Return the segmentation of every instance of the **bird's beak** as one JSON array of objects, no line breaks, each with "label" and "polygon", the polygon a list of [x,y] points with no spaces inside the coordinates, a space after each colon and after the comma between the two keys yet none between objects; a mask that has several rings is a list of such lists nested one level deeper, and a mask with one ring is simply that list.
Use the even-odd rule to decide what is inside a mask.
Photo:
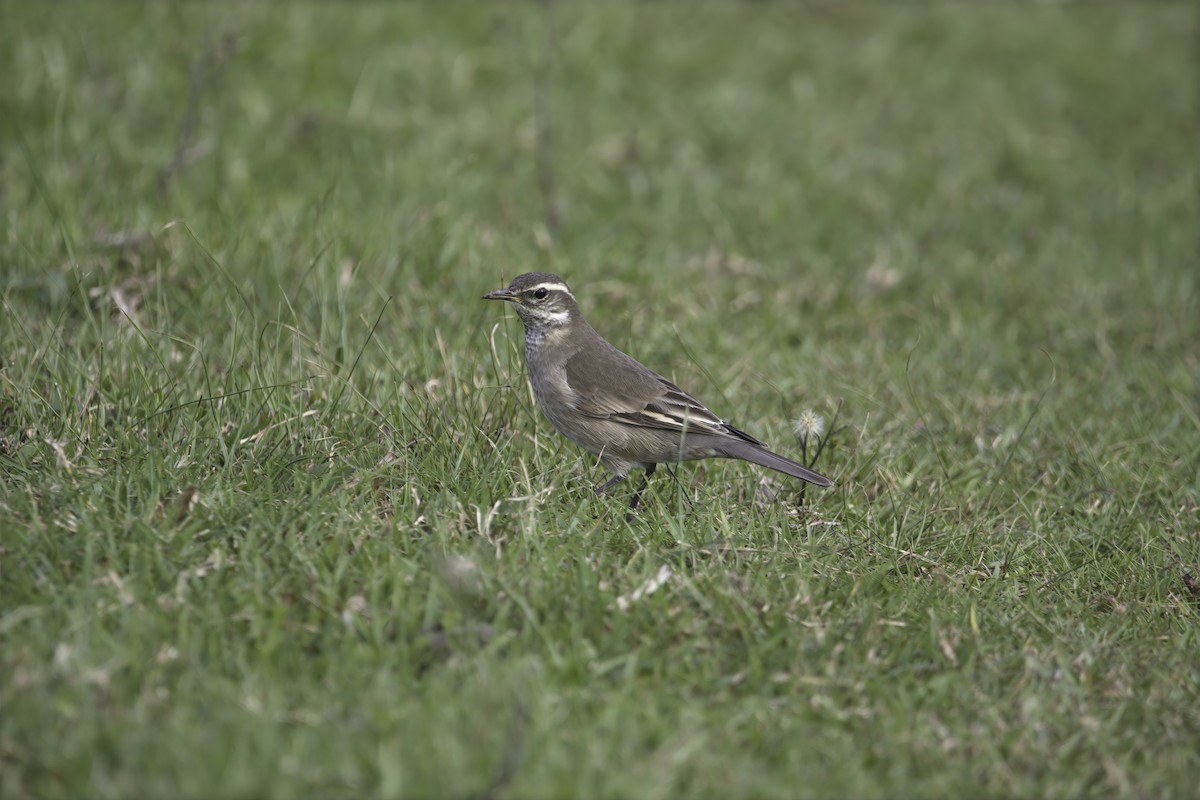
[{"label": "bird's beak", "polygon": [[517,295],[506,288],[505,288],[492,291],[482,296],[482,299],[493,300],[505,300],[514,301],[517,299]]}]

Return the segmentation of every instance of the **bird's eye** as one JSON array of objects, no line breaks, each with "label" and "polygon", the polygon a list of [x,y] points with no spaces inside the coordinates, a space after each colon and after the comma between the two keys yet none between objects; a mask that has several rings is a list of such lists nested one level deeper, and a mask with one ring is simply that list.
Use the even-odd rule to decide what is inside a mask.
[{"label": "bird's eye", "polygon": [[545,299],[548,295],[548,290],[545,288],[539,288],[532,294],[536,299],[541,300]]}]

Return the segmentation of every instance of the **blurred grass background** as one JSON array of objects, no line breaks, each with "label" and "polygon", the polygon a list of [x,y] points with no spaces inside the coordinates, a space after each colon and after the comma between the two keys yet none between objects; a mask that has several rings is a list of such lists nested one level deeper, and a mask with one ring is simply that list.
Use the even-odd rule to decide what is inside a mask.
[{"label": "blurred grass background", "polygon": [[[1200,324],[1197,320],[1197,105],[1194,10],[1186,4],[312,4],[86,3],[5,4],[0,36],[0,298],[0,792],[7,797],[471,797],[1192,796],[1200,763],[1197,616],[1200,599]],[[838,423],[819,464],[839,485],[798,505],[794,487],[769,479],[776,502],[760,503],[762,474],[743,464],[692,464],[655,482],[648,509],[627,525],[621,497],[595,499],[596,465],[553,432],[530,405],[517,320],[478,296],[533,268],[563,274],[600,332],[784,453],[798,453],[789,421],[810,406]]]}]

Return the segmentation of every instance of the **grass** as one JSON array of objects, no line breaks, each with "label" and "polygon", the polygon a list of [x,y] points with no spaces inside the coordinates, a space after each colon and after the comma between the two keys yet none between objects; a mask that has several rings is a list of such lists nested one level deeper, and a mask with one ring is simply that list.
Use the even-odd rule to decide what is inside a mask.
[{"label": "grass", "polygon": [[[1200,380],[1193,10],[1184,5],[739,5],[7,4],[0,33],[0,213],[0,795],[7,797],[582,797],[1193,796],[1200,767],[1200,537]],[[553,432],[530,404],[516,318],[478,296],[531,268],[565,275],[597,329],[784,453],[799,453],[789,423],[807,407],[840,419],[819,464],[838,484],[799,503],[795,487],[740,463],[709,462],[655,477],[644,512],[627,524],[622,499],[592,496],[603,471]],[[757,501],[764,476],[779,496]]]}]

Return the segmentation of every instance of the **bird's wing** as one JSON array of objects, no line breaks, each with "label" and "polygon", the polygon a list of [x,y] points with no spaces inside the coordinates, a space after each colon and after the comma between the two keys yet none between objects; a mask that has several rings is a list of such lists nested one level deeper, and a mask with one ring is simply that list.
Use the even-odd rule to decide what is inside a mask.
[{"label": "bird's wing", "polygon": [[766,444],[722,420],[693,397],[668,380],[660,376],[659,380],[665,390],[659,399],[646,404],[640,411],[619,415],[631,423],[651,427],[698,433],[707,433],[722,436],[732,436],[758,446],[766,447]]},{"label": "bird's wing", "polygon": [[736,438],[757,446],[766,447],[765,443],[726,423],[693,397],[671,382],[605,342],[603,346],[586,353],[587,369],[582,368],[585,359],[581,353],[566,361],[566,380],[574,396],[577,410],[591,417],[609,419],[635,426],[665,430]]}]

